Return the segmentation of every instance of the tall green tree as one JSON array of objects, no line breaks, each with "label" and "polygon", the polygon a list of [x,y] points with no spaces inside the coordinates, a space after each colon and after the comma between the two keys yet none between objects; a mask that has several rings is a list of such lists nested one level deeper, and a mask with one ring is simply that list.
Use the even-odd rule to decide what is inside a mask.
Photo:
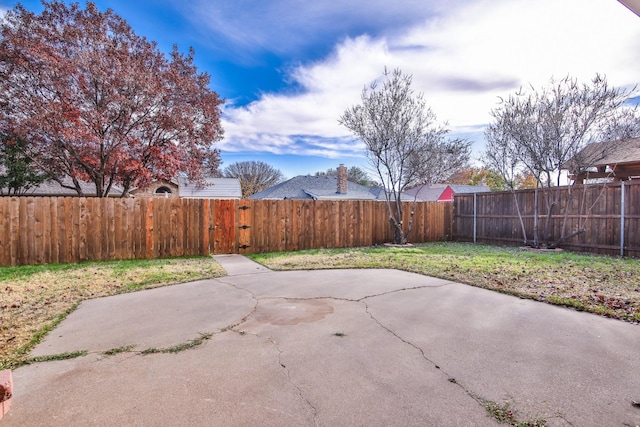
[{"label": "tall green tree", "polygon": [[40,172],[32,159],[26,151],[28,144],[23,140],[18,138],[2,135],[0,138],[0,195],[13,195],[17,196],[26,194],[31,189],[38,186],[46,179],[46,175]]}]

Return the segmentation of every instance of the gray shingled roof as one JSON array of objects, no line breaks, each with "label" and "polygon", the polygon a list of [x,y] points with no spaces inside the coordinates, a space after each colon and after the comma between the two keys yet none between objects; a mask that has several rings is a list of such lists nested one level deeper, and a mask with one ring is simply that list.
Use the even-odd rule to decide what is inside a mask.
[{"label": "gray shingled roof", "polygon": [[[199,186],[182,177],[171,181],[179,185],[179,197],[190,198],[240,199],[242,196],[239,178],[205,178],[204,186]],[[78,196],[77,192],[63,187],[55,181],[46,181],[37,187],[29,190],[25,195],[30,196]],[[79,182],[85,196],[95,196],[95,184],[87,182]],[[109,194],[110,197],[120,197],[123,189],[117,186],[113,186]],[[66,178],[62,181],[66,184],[72,185],[71,178]]]},{"label": "gray shingled roof", "polygon": [[[74,190],[63,187],[56,181],[49,180],[42,183],[38,186],[29,190],[25,194],[25,196],[48,196],[52,197],[69,196],[78,196],[78,193]],[[96,189],[95,184],[88,182],[80,181],[79,183],[84,196],[96,196]],[[109,193],[109,197],[118,197],[122,194],[123,188],[113,185]],[[72,178],[64,177],[63,182],[67,185],[73,186]]]},{"label": "gray shingled roof", "polygon": [[423,186],[410,189],[405,191],[406,193],[420,201],[437,201],[440,196],[444,191],[445,187],[432,188],[428,186]]},{"label": "gray shingled roof", "polygon": [[239,179],[235,178],[219,178],[205,177],[203,185],[196,184],[181,176],[178,180],[178,192],[180,198],[203,198],[226,199],[240,199],[242,196],[241,188]]},{"label": "gray shingled roof", "polygon": [[285,199],[310,200],[314,199],[319,200],[376,200],[377,193],[368,188],[353,182],[347,182],[347,194],[339,194],[337,191],[337,178],[334,176],[297,176],[248,197],[252,199]]},{"label": "gray shingled roof", "polygon": [[475,186],[471,185],[448,185],[453,189],[454,193],[475,193],[490,192],[491,190],[487,187],[483,185],[479,185]]},{"label": "gray shingled roof", "polygon": [[[386,196],[383,188],[381,187],[375,187],[370,189],[371,193],[373,193],[378,201],[387,201]],[[410,202],[414,201],[414,197],[410,195],[405,192],[404,192],[402,193],[401,194],[401,200],[403,201]]]}]

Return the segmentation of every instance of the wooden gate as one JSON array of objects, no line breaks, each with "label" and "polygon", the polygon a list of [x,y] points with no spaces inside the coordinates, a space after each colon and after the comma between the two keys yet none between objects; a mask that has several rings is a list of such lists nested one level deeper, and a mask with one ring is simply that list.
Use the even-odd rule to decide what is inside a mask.
[{"label": "wooden gate", "polygon": [[238,245],[236,253],[242,254],[251,252],[251,240],[253,212],[252,211],[252,204],[250,200],[242,200],[238,209],[239,216],[238,227]]},{"label": "wooden gate", "polygon": [[237,253],[238,241],[238,234],[235,225],[236,224],[239,200],[216,200],[211,202],[214,206],[214,210],[209,217],[209,221],[210,247],[209,252],[215,254],[228,254]]}]

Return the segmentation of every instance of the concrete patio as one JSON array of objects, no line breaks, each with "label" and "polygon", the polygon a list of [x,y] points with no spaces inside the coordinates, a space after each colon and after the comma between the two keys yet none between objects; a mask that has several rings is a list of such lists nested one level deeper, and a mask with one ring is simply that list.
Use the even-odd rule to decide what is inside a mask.
[{"label": "concrete patio", "polygon": [[[226,277],[86,301],[32,351],[34,356],[88,350],[86,357],[38,363],[15,370],[13,407],[0,423],[4,426],[66,426],[70,425],[347,426],[354,425],[479,426],[499,424],[484,408],[487,402],[508,406],[519,421],[544,420],[551,426],[640,426],[640,409],[631,404],[640,400],[640,326],[539,303],[452,282],[394,270],[341,270],[272,272],[239,255],[215,257],[228,272]],[[203,343],[187,350],[190,341],[199,339]]]}]

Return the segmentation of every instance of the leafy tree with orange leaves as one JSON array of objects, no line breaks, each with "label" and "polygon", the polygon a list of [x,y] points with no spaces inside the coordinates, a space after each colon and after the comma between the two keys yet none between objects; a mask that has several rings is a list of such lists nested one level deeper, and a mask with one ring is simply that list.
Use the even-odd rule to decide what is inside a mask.
[{"label": "leafy tree with orange leaves", "polygon": [[503,178],[497,173],[485,167],[472,167],[456,172],[445,180],[446,183],[461,185],[484,185],[492,191],[501,191],[506,190],[506,184]]},{"label": "leafy tree with orange leaves", "polygon": [[133,187],[143,187],[157,179],[169,179],[182,172],[194,180],[201,179],[204,166],[215,165],[218,152],[211,147],[223,134],[219,118],[222,101],[209,87],[210,77],[198,71],[194,63],[194,51],[182,55],[175,46],[168,57],[161,53],[155,44],[135,34],[127,23],[110,9],[102,12],[90,1],[83,10],[78,3],[66,4],[61,1],[43,1],[44,9],[38,16],[19,5],[7,12],[0,25],[0,132],[28,141],[30,157],[47,176],[63,184],[66,176],[72,180],[72,185],[64,184],[82,194],[79,181],[95,183],[96,196],[104,197],[118,184],[124,197]]}]

